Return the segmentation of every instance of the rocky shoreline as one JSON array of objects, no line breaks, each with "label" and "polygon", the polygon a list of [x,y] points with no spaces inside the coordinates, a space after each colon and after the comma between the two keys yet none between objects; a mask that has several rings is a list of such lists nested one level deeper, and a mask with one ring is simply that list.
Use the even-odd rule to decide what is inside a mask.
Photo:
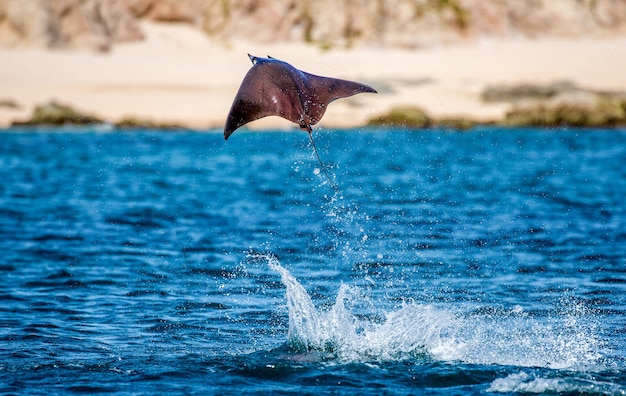
[{"label": "rocky shoreline", "polygon": [[[241,41],[225,48],[189,25],[145,23],[143,27],[147,37],[141,42],[119,45],[107,53],[16,48],[12,49],[0,48],[0,126],[25,125],[105,123],[130,128],[145,127],[207,129],[221,127],[240,83],[251,66],[246,53],[272,55],[310,73],[363,82],[374,87],[379,93],[338,100],[330,106],[320,124],[324,128],[352,128],[370,124],[466,129],[478,124],[551,126],[611,126],[624,124],[624,93],[626,89],[626,38],[606,39],[547,40],[508,39],[468,45],[455,45],[415,50],[380,48],[356,48],[348,50],[323,50],[308,44],[259,44]],[[291,128],[290,123],[276,117],[268,117],[250,124],[250,129]],[[58,119],[53,118],[65,106],[74,109]]]},{"label": "rocky shoreline", "polygon": [[438,118],[430,116],[425,110],[414,106],[404,106],[394,107],[387,113],[370,119],[367,125],[380,126],[391,125],[395,126],[419,128],[440,127],[456,129],[468,129],[474,126],[483,124],[516,127],[605,127],[626,126],[626,92],[599,91],[582,88],[569,81],[561,81],[544,85],[524,84],[511,86],[505,85],[487,87],[480,96],[484,102],[503,102],[511,104],[511,109],[505,113],[504,118],[487,121],[481,121],[465,118]]},{"label": "rocky shoreline", "polygon": [[144,118],[127,117],[117,121],[112,121],[106,120],[91,113],[79,110],[67,104],[52,100],[51,102],[36,106],[30,118],[23,120],[17,120],[12,122],[10,128],[22,127],[45,126],[51,127],[68,126],[81,126],[107,124],[123,129],[128,128],[181,129],[190,129],[182,124],[158,122],[150,119]]},{"label": "rocky shoreline", "polygon": [[[573,1],[569,0],[538,0],[534,2],[466,0],[386,0],[376,1],[328,0],[295,2],[287,0],[0,0],[0,128],[15,125],[50,125],[103,123],[128,128],[146,127],[207,129],[221,127],[240,82],[250,66],[246,53],[274,56],[310,73],[364,82],[376,88],[379,93],[334,102],[319,125],[328,128],[350,128],[367,125],[469,128],[477,124],[549,126],[623,126],[626,85],[626,0]],[[290,128],[290,124],[273,116],[254,123],[249,128]]]},{"label": "rocky shoreline", "polygon": [[[502,119],[480,120],[464,117],[435,117],[422,108],[411,104],[394,106],[386,113],[369,118],[364,126],[408,128],[443,128],[459,130],[467,130],[479,125],[493,125],[509,127],[607,127],[626,126],[626,92],[617,91],[613,92],[586,89],[568,81],[558,81],[544,85],[530,84],[489,86],[482,92],[481,97],[484,102],[503,102],[511,104],[511,108]],[[36,107],[29,119],[12,121],[11,127],[35,126],[52,126],[109,124],[122,129],[129,128],[190,129],[189,125],[161,122],[147,118],[127,117],[116,121],[104,119],[54,100]],[[14,101],[6,99],[0,102],[0,106],[15,107],[20,106]]]}]

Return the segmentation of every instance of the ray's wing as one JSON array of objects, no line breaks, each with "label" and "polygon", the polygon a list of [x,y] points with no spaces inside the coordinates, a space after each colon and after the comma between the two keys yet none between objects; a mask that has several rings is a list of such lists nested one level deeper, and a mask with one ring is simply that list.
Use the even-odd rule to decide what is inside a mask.
[{"label": "ray's wing", "polygon": [[293,71],[299,72],[286,63],[280,61],[251,57],[254,64],[245,77],[233,102],[227,118],[224,130],[225,140],[238,128],[252,121],[268,116],[280,116],[293,122],[298,123],[304,113],[301,100],[298,94],[298,89],[293,77]]},{"label": "ray's wing", "polygon": [[308,109],[307,113],[310,119],[311,125],[315,125],[322,118],[329,103],[337,99],[349,97],[361,93],[377,93],[377,91],[368,85],[347,80],[325,77],[302,72],[306,77],[306,83],[310,96],[307,101]]}]

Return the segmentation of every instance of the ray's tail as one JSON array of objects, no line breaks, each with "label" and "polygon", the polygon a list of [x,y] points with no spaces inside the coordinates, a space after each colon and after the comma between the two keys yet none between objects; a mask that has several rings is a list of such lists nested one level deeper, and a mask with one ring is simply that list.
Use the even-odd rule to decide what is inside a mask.
[{"label": "ray's tail", "polygon": [[310,126],[307,129],[313,149],[316,156],[320,165],[320,169],[324,174],[328,181],[330,185],[335,191],[338,194],[339,190],[337,186],[331,179],[320,157],[312,135],[312,130]]}]

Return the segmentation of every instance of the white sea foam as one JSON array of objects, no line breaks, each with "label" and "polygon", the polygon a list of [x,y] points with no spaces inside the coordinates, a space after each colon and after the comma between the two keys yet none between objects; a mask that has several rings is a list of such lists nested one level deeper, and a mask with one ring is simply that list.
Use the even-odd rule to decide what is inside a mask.
[{"label": "white sea foam", "polygon": [[[291,344],[312,351],[320,351],[330,354],[340,362],[367,361],[395,361],[421,357],[444,361],[459,361],[472,364],[492,364],[524,367],[567,368],[589,367],[596,364],[601,358],[599,351],[601,346],[593,326],[588,323],[582,323],[576,313],[555,314],[551,317],[534,318],[518,306],[507,312],[491,310],[487,313],[467,314],[457,307],[443,308],[428,304],[406,303],[397,309],[385,313],[378,319],[353,313],[349,307],[356,305],[363,296],[358,287],[341,284],[335,302],[329,309],[321,309],[316,307],[304,287],[272,255],[263,255],[271,269],[279,273],[286,288],[286,299],[289,317],[289,328],[288,337]],[[540,386],[524,382],[525,386]]]},{"label": "white sea foam", "polygon": [[525,393],[530,394],[557,393],[589,393],[601,395],[621,395],[626,394],[626,390],[617,384],[599,381],[592,379],[585,379],[545,378],[534,374],[521,371],[493,381],[487,391],[498,393]]},{"label": "white sea foam", "polygon": [[551,379],[543,378],[537,378],[524,372],[518,372],[520,373],[511,374],[503,378],[496,379],[492,382],[488,391],[493,392],[500,392],[504,393],[513,392],[533,393],[556,392],[560,392],[575,391],[571,388],[572,384],[565,380],[556,378]]}]

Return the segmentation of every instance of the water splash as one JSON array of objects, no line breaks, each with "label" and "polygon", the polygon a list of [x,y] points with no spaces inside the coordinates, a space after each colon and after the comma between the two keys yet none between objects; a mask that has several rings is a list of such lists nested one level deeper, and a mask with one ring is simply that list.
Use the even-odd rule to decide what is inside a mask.
[{"label": "water splash", "polygon": [[289,317],[288,344],[295,348],[307,352],[322,353],[326,358],[342,362],[399,361],[410,359],[433,359],[438,361],[506,365],[525,367],[541,367],[557,369],[589,367],[598,364],[602,357],[599,351],[601,346],[595,327],[581,319],[585,313],[578,317],[576,312],[540,318],[536,318],[517,307],[510,311],[488,310],[484,312],[467,314],[457,308],[443,309],[428,304],[404,303],[400,308],[384,313],[381,318],[374,315],[357,315],[349,308],[365,297],[358,287],[341,284],[334,303],[329,309],[320,309],[316,307],[305,289],[291,273],[283,267],[274,255],[257,253],[255,258],[267,261],[269,268],[277,272],[286,288],[286,300]]},{"label": "water splash", "polygon": [[494,310],[488,313],[473,314],[465,316],[462,321],[462,329],[458,332],[463,341],[463,348],[457,352],[459,360],[479,364],[493,364],[528,367],[541,367],[555,369],[585,369],[598,365],[602,358],[600,351],[602,346],[596,327],[589,319],[590,315],[575,316],[575,313],[565,313],[549,312],[547,316],[537,317],[529,314],[518,307],[510,311]]},{"label": "water splash", "polygon": [[391,360],[400,360],[451,348],[454,341],[442,335],[454,319],[452,315],[429,306],[419,305],[405,305],[400,310],[388,313],[382,322],[372,319],[360,319],[346,308],[346,302],[360,297],[359,289],[342,284],[332,307],[326,311],[318,310],[301,284],[271,255],[266,255],[269,267],[280,274],[282,283],[287,287],[286,297],[289,316],[288,342],[297,348],[327,352],[340,361]]}]

